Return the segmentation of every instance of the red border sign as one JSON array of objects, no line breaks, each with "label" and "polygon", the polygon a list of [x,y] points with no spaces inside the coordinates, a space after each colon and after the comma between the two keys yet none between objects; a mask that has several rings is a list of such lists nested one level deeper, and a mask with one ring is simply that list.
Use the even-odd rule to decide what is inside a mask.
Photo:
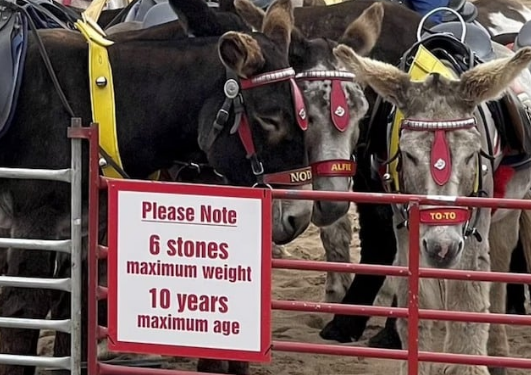
[{"label": "red border sign", "polygon": [[[108,184],[109,195],[108,199],[109,237],[108,270],[108,314],[109,322],[108,326],[109,350],[119,352],[142,353],[175,356],[248,361],[253,362],[269,362],[271,354],[271,246],[272,203],[270,190],[265,189],[168,183],[109,179]],[[118,241],[119,235],[119,192],[159,193],[177,195],[187,195],[211,197],[244,198],[260,200],[262,213],[261,244],[262,249],[260,266],[261,272],[260,282],[261,286],[260,307],[261,312],[260,325],[260,351],[226,349],[207,347],[180,345],[156,344],[140,342],[127,342],[118,340],[119,293],[118,274],[119,261],[117,252],[119,247]],[[179,330],[172,334],[179,335]]]}]

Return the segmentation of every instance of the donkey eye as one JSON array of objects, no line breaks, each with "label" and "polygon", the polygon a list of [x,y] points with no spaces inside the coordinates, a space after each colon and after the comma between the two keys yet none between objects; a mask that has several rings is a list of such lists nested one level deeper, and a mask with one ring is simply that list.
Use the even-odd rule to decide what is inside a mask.
[{"label": "donkey eye", "polygon": [[418,159],[410,153],[403,151],[402,152],[406,159],[410,160],[413,164],[418,165]]}]

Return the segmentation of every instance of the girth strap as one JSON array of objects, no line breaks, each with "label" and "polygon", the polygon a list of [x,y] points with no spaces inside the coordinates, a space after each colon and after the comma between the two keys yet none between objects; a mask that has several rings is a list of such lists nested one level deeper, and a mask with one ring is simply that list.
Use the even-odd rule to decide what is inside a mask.
[{"label": "girth strap", "polygon": [[[99,165],[105,177],[118,178],[129,178],[124,170],[120,155],[117,136],[115,100],[112,70],[108,54],[107,48],[115,43],[107,39],[103,30],[91,18],[82,13],[83,19],[77,21],[75,25],[86,39],[89,46],[89,74],[91,101],[91,106],[93,121],[98,123],[100,127],[99,137],[100,153],[104,162]],[[161,172],[159,171],[148,177],[153,180],[158,180]]]},{"label": "girth strap", "polygon": [[[83,21],[76,22],[76,26],[87,40],[89,47],[89,74],[91,101],[91,105],[93,121],[98,123],[101,129],[99,142],[101,146],[122,169],[123,169],[118,147],[116,126],[114,88],[113,83],[112,69],[109,60],[107,47],[115,43],[106,39],[103,31],[96,25],[83,15]],[[100,166],[105,177],[122,178],[119,172],[110,165],[106,164]]]}]

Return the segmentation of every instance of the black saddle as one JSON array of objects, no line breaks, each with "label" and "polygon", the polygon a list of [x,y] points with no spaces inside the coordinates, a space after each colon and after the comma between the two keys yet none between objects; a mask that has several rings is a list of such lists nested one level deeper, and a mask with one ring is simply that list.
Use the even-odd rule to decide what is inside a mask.
[{"label": "black saddle", "polygon": [[22,78],[27,46],[28,22],[25,16],[14,4],[0,0],[0,103],[0,138],[7,130],[12,120],[17,101]]},{"label": "black saddle", "polygon": [[[137,0],[128,11],[123,20],[123,22],[133,21],[142,22],[142,28],[146,28],[151,26],[158,25],[178,19],[178,17],[170,6],[168,0]],[[219,4],[212,1],[207,1],[208,7],[218,8]]]},{"label": "black saddle", "polygon": [[[466,34],[464,42],[467,47],[483,62],[489,61],[495,58],[495,54],[493,48],[490,36],[483,28],[475,24],[470,23],[466,23]],[[444,33],[449,34],[458,39],[461,39],[462,25],[460,22],[448,22],[446,23],[442,23],[435,26],[430,29],[430,33],[426,33],[423,35],[423,39],[432,33]],[[450,47],[449,53],[452,53],[451,43],[452,39],[443,39],[446,45],[446,48]]]},{"label": "black saddle", "polygon": [[[471,2],[464,0],[454,0],[456,1],[451,0],[448,7],[454,10],[459,13],[465,22],[470,23],[474,21],[477,17],[479,12],[475,5]],[[442,18],[443,22],[447,22],[458,21],[458,18],[454,14],[449,12],[445,12]]]},{"label": "black saddle", "polygon": [[75,11],[59,3],[52,0],[15,0],[16,4],[24,8],[35,25],[37,29],[63,28],[66,29],[75,30],[74,23],[82,16]]},{"label": "black saddle", "polygon": [[515,51],[519,49],[527,46],[527,47],[531,46],[531,21],[527,21],[522,27],[516,37],[514,41],[514,47],[513,47]]}]

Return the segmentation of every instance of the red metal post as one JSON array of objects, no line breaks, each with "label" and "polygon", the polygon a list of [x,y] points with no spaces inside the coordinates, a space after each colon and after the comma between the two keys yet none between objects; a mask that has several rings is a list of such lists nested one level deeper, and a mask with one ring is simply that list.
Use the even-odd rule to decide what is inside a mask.
[{"label": "red metal post", "polygon": [[419,202],[415,200],[410,203],[409,208],[409,257],[408,261],[409,277],[408,324],[408,375],[418,375],[419,349],[418,334],[419,312],[419,269],[420,263],[419,234],[420,211],[419,213]]},{"label": "red metal post", "polygon": [[97,125],[92,124],[90,129],[89,148],[89,231],[88,245],[89,247],[88,254],[88,317],[87,358],[88,374],[95,375],[99,374],[97,355],[98,337],[97,339],[99,329],[98,324],[98,298],[97,293],[99,284],[98,275],[98,260],[99,204],[99,154],[98,150],[99,136]]}]

